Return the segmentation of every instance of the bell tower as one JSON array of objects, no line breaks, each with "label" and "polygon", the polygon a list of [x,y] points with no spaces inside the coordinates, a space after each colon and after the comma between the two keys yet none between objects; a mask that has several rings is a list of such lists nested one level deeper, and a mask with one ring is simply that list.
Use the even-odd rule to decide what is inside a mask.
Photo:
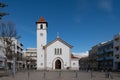
[{"label": "bell tower", "polygon": [[45,52],[43,47],[47,44],[47,28],[48,24],[43,17],[39,17],[41,18],[36,22],[37,28],[37,70],[45,69]]}]

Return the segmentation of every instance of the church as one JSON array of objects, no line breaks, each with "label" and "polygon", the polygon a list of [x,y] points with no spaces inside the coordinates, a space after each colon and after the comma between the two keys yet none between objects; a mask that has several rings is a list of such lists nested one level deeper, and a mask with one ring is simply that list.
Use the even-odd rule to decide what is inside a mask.
[{"label": "church", "polygon": [[79,58],[75,57],[72,53],[71,50],[73,46],[69,44],[62,39],[58,36],[52,41],[48,43],[47,42],[47,37],[48,23],[42,16],[36,23],[37,29],[36,27],[37,31],[36,29],[37,33],[37,70],[68,70],[66,69],[71,70],[79,70]]}]

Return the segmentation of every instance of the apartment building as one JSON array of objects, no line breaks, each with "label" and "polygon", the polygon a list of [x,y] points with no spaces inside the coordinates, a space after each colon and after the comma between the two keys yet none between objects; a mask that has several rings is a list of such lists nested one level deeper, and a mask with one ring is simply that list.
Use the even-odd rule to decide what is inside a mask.
[{"label": "apartment building", "polygon": [[79,63],[79,69],[82,70],[88,70],[89,68],[89,57],[87,56],[80,58]]},{"label": "apartment building", "polygon": [[89,61],[90,67],[94,70],[102,70],[109,69],[113,70],[113,53],[114,55],[113,50],[113,40],[109,40],[111,41],[102,42],[92,47],[92,48],[89,52]]},{"label": "apartment building", "polygon": [[2,58],[1,64],[3,65],[1,66],[6,66],[4,68],[8,69],[12,69],[13,63],[13,57],[15,57],[16,67],[16,69],[18,69],[22,68],[23,65],[22,62],[23,64],[22,59],[23,49],[23,45],[20,41],[13,37],[13,39],[12,37],[10,42],[9,40],[10,44],[12,40],[12,44],[10,48],[12,49],[10,51],[9,49],[9,54],[6,54],[5,48],[6,44],[6,42],[4,42],[2,36],[0,39],[0,54],[4,54],[2,55],[6,58]]},{"label": "apartment building", "polygon": [[111,41],[108,41],[100,43],[100,47],[99,45],[97,54],[98,58],[97,56],[98,67],[98,70],[104,70],[109,69],[113,70],[113,40],[109,40]]},{"label": "apartment building", "polygon": [[5,67],[5,63],[6,57],[5,58],[4,54],[1,53],[1,49],[0,51],[0,70],[1,70]]},{"label": "apartment building", "polygon": [[97,55],[99,44],[94,46],[93,46],[91,50],[89,50],[89,67],[93,69],[93,70],[97,70],[98,68]]},{"label": "apartment building", "polygon": [[94,46],[93,46],[91,50],[89,50],[89,66],[92,66],[93,69],[97,67],[98,70],[106,70],[104,69],[118,70],[116,71],[120,70],[120,33],[119,33],[115,35],[114,35],[113,39],[105,42],[102,42]]},{"label": "apartment building", "polygon": [[16,68],[18,69],[22,69],[23,67],[23,56],[22,58],[23,52],[23,45],[20,41],[16,40],[15,41],[15,45],[16,43],[15,47],[16,59]]},{"label": "apartment building", "polygon": [[120,33],[119,33],[115,35],[113,39],[114,45],[113,43],[114,52],[114,56],[113,54],[114,60],[114,70],[120,70]]},{"label": "apartment building", "polygon": [[25,52],[24,53],[25,60],[24,64],[25,68],[30,69],[36,69],[36,67],[37,63],[36,65],[37,57],[37,49],[35,48],[27,48]]},{"label": "apartment building", "polygon": [[4,50],[2,46],[3,44],[1,42],[1,38],[0,40],[0,69],[3,69],[5,67],[5,63],[6,57],[4,53]]}]

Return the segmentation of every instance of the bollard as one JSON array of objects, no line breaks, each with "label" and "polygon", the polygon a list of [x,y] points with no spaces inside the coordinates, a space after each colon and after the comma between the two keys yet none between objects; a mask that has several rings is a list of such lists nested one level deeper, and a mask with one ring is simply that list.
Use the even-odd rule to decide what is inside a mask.
[{"label": "bollard", "polygon": [[76,80],[78,80],[78,75],[76,70]]},{"label": "bollard", "polygon": [[61,80],[61,71],[59,71],[59,79]]},{"label": "bollard", "polygon": [[93,73],[91,68],[91,80],[93,80]]},{"label": "bollard", "polygon": [[30,72],[28,70],[28,80],[31,80],[29,79],[30,77]]},{"label": "bollard", "polygon": [[112,72],[109,72],[109,79],[113,79]]},{"label": "bollard", "polygon": [[42,80],[45,80],[46,74],[45,73],[45,69],[44,72],[43,78],[45,78]]}]

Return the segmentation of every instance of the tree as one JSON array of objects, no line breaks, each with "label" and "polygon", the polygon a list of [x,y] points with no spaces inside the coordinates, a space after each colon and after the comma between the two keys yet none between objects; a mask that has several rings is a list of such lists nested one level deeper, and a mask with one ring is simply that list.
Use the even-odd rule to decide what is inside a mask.
[{"label": "tree", "polygon": [[[1,20],[3,16],[8,15],[8,13],[4,12],[0,12],[0,18]],[[0,8],[5,8],[3,7],[9,6],[5,4],[0,2]]]},{"label": "tree", "polygon": [[4,50],[5,55],[8,60],[14,60],[12,59],[16,57],[15,50],[15,45],[14,41],[15,39],[19,39],[21,37],[19,36],[18,35],[18,34],[16,30],[15,26],[12,22],[8,22],[7,24],[4,22],[0,22],[0,39],[3,45],[0,47],[1,48]]},{"label": "tree", "polygon": [[[15,54],[16,52],[15,51],[15,47],[16,43],[15,45],[15,40],[17,40],[21,37],[19,36],[18,36],[15,26],[13,23],[9,22],[7,24],[4,22],[0,22],[0,40],[2,43],[2,47],[0,44],[0,49],[2,50],[7,58],[7,60],[11,60],[13,61],[13,68],[12,66],[13,69],[13,76],[15,76],[16,68],[15,70],[16,65],[15,67],[16,62],[16,58],[15,60],[17,54]],[[8,13],[4,12],[0,12],[0,18],[1,20],[3,16],[8,15]],[[0,8],[3,8],[7,6],[6,4],[0,2]],[[5,68],[6,70],[7,66],[6,64]],[[7,65],[7,61],[6,62]],[[12,65],[12,63],[10,64]]]}]

